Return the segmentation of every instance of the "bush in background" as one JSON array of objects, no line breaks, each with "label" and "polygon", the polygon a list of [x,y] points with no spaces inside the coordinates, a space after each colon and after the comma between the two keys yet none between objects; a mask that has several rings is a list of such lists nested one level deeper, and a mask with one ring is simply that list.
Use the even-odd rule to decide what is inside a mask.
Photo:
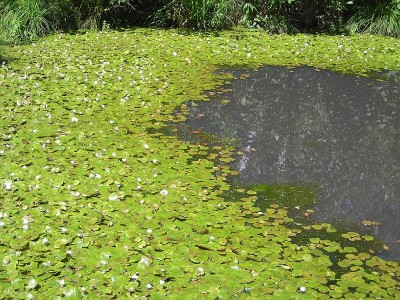
[{"label": "bush in background", "polygon": [[355,1],[354,6],[354,13],[348,20],[346,28],[352,34],[359,32],[378,34],[399,37],[400,35],[400,0],[382,0],[378,1],[365,0],[361,1]]},{"label": "bush in background", "polygon": [[233,27],[238,25],[255,28],[261,28],[271,33],[291,33],[301,31],[323,32],[330,33],[347,33],[365,32],[396,36],[400,36],[400,0],[358,0],[354,2],[347,0],[0,0],[0,39],[7,42],[28,41],[51,32],[59,30],[67,31],[72,30],[99,30],[111,27],[113,28],[135,26],[183,27],[204,30],[210,30]]},{"label": "bush in background", "polygon": [[113,27],[143,24],[145,19],[152,13],[151,8],[157,8],[158,0],[151,0],[147,1],[141,0],[0,0],[0,39],[7,42],[30,41],[38,37],[54,31],[61,30],[65,31],[82,29],[89,30],[99,30],[103,28],[103,25]]}]

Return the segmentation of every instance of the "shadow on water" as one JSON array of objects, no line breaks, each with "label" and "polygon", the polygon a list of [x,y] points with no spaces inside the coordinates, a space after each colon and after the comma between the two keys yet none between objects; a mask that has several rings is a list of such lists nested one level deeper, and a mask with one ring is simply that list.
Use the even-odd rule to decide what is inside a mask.
[{"label": "shadow on water", "polygon": [[[390,249],[381,255],[387,259],[400,259],[400,96],[399,73],[387,72],[379,75],[389,81],[347,76],[337,73],[305,67],[291,69],[280,67],[266,67],[259,70],[233,71],[235,79],[227,92],[222,95],[227,100],[216,100],[205,102],[191,102],[187,103],[189,114],[185,126],[200,131],[214,134],[219,138],[236,140],[238,153],[234,165],[239,174],[234,180],[237,186],[256,186],[270,189],[268,197],[280,190],[287,194],[286,201],[293,201],[291,207],[314,210],[313,217],[318,221],[330,223],[343,229],[372,234],[385,243]],[[262,208],[265,204],[261,199],[256,204]],[[284,187],[293,187],[288,193]]]}]

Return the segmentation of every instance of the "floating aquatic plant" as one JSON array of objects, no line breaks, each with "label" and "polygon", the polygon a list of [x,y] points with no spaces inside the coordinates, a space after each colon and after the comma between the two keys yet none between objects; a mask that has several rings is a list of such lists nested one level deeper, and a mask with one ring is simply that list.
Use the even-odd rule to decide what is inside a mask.
[{"label": "floating aquatic plant", "polygon": [[[293,238],[307,230],[326,232],[333,229],[328,225],[316,224],[296,227],[284,207],[271,204],[264,211],[254,206],[258,192],[247,193],[237,202],[227,202],[222,197],[223,190],[231,189],[225,178],[234,172],[228,166],[233,150],[233,146],[219,147],[181,141],[176,137],[158,133],[165,122],[183,120],[186,116],[173,114],[188,99],[207,100],[206,90],[211,90],[227,82],[229,75],[213,72],[222,67],[256,67],[263,64],[308,65],[361,75],[380,68],[400,69],[399,41],[395,39],[365,35],[332,37],[306,35],[270,36],[258,31],[226,31],[218,35],[206,34],[181,35],[176,31],[139,29],[131,31],[93,33],[81,35],[56,34],[45,38],[32,45],[10,46],[7,51],[13,62],[0,68],[1,119],[0,124],[0,194],[0,216],[1,298],[128,298],[181,298],[186,296],[210,299],[249,298],[343,298],[356,296],[360,298],[394,298],[399,292],[399,268],[397,263],[386,261],[352,246],[322,238],[312,237],[305,243],[295,243]],[[348,232],[344,237],[350,243],[362,237]]]}]

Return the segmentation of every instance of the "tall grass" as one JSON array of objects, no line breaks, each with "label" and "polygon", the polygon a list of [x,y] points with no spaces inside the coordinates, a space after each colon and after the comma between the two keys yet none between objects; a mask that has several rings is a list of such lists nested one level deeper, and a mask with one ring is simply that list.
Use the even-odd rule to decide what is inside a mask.
[{"label": "tall grass", "polygon": [[[0,39],[7,42],[25,41],[29,41],[43,35],[55,30],[75,30],[79,29],[92,30],[100,30],[106,24],[118,26],[122,24],[122,19],[128,24],[130,19],[134,19],[136,11],[135,7],[140,5],[143,7],[146,1],[142,0],[0,0]],[[154,0],[149,0],[147,3],[156,1]]]},{"label": "tall grass", "polygon": [[348,20],[346,28],[352,34],[359,32],[378,34],[399,37],[400,35],[400,0],[386,0],[382,1],[367,1],[358,6],[355,14]]},{"label": "tall grass", "polygon": [[3,5],[0,12],[0,37],[3,41],[12,42],[23,40],[30,40],[38,36],[41,36],[51,31],[52,27],[46,18],[48,10],[43,0],[15,0],[11,1],[4,1]]},{"label": "tall grass", "polygon": [[289,33],[303,30],[322,31],[332,33],[343,32],[345,25],[349,33],[362,32],[367,32],[395,36],[400,36],[400,0],[353,0],[355,4],[347,0],[0,0],[0,40],[9,42],[28,41],[56,30],[100,30],[104,28],[135,25],[146,25],[150,24],[163,27],[184,27],[204,30],[225,28],[239,25],[250,27],[262,28],[271,33]]},{"label": "tall grass", "polygon": [[200,29],[215,29],[223,27],[229,22],[229,11],[232,6],[237,0],[171,0],[169,1],[163,1],[164,6],[152,16],[152,24],[157,26],[168,27],[174,26],[177,27],[184,27]]}]

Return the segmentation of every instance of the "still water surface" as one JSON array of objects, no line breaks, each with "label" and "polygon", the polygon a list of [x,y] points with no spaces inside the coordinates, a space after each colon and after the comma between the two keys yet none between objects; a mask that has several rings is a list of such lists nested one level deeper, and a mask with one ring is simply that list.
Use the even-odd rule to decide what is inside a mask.
[{"label": "still water surface", "polygon": [[[381,255],[389,259],[400,259],[400,87],[396,73],[391,73],[391,80],[385,81],[347,76],[337,73],[305,67],[291,69],[280,67],[266,67],[257,71],[233,72],[235,79],[229,88],[233,90],[222,95],[231,103],[218,100],[188,103],[189,113],[187,124],[196,129],[215,134],[221,138],[234,138],[238,143],[238,150],[244,154],[236,158],[235,167],[239,173],[237,180],[239,185],[248,185],[261,183],[272,184],[285,184],[317,186],[319,198],[312,208],[316,219],[334,224],[344,229],[371,233],[383,241],[390,249]],[[380,226],[363,226],[364,221],[377,222]],[[250,75],[244,80],[242,74]]]}]

